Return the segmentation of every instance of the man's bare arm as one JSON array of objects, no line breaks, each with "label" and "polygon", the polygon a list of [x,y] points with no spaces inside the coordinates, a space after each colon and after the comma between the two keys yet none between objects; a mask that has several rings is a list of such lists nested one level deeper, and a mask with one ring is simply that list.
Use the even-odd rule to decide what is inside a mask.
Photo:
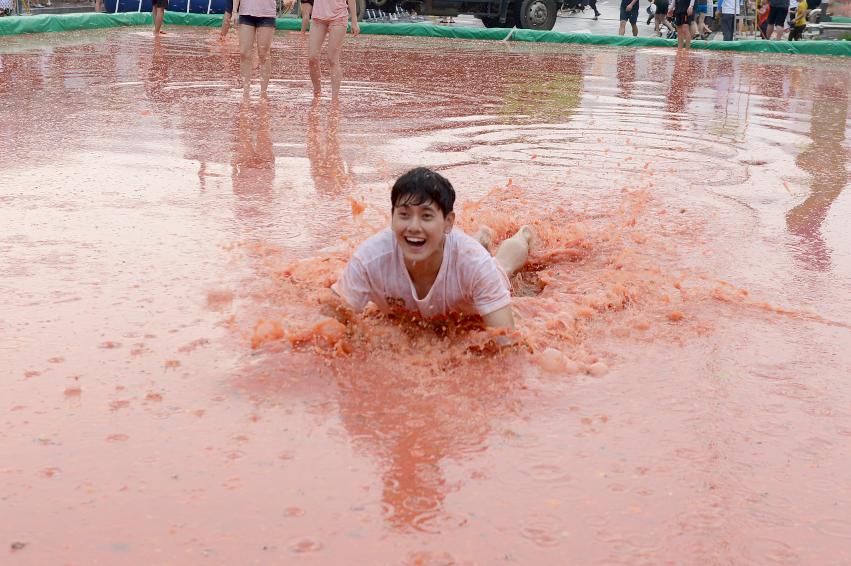
[{"label": "man's bare arm", "polygon": [[505,328],[513,330],[515,327],[511,305],[507,305],[482,317],[486,326],[490,328]]},{"label": "man's bare arm", "polygon": [[318,301],[321,306],[321,311],[323,315],[331,317],[345,324],[353,320],[355,313],[353,309],[331,288],[326,288],[321,290],[318,297]]}]

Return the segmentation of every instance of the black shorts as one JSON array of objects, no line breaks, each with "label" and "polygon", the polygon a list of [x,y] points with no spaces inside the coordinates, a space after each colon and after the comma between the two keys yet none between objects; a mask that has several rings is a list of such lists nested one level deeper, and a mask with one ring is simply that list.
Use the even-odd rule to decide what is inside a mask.
[{"label": "black shorts", "polygon": [[232,13],[233,11],[233,0],[226,0],[225,11],[225,13]]},{"label": "black shorts", "polygon": [[239,15],[239,25],[247,25],[255,27],[275,27],[276,23],[276,19],[273,17],[261,17],[249,15]]},{"label": "black shorts", "polygon": [[308,4],[312,6],[313,4],[313,0],[301,0],[301,4]]},{"label": "black shorts", "polygon": [[167,9],[168,7],[168,0],[153,0],[152,3],[152,7]]},{"label": "black shorts", "polygon": [[639,4],[638,0],[636,0],[631,10],[627,10],[627,7],[631,0],[622,0],[620,7],[620,21],[629,21],[633,24],[637,23],[639,8]]},{"label": "black shorts", "polygon": [[789,9],[788,5],[776,7],[772,6],[770,8],[768,19],[767,21],[769,25],[784,27],[788,14]]},{"label": "black shorts", "polygon": [[687,10],[681,11],[677,10],[674,15],[674,22],[675,26],[688,25],[693,22],[693,15],[688,15]]},{"label": "black shorts", "polygon": [[792,30],[790,31],[788,39],[790,40],[801,40],[803,36],[803,32],[805,31],[806,25],[801,26],[793,26]]},{"label": "black shorts", "polygon": [[656,15],[664,15],[666,16],[669,9],[669,3],[667,2],[660,2],[657,0],[656,5]]}]

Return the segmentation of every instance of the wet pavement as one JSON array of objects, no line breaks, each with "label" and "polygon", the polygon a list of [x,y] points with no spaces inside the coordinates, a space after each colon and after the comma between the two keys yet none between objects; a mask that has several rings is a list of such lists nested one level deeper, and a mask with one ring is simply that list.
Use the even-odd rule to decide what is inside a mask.
[{"label": "wet pavement", "polygon": [[[120,29],[6,38],[0,45],[0,105],[6,159],[0,177],[0,365],[3,381],[0,480],[0,543],[10,564],[524,564],[845,564],[851,561],[851,441],[851,257],[848,128],[850,70],[840,58],[599,48],[365,37],[346,43],[342,105],[311,101],[303,38],[294,33],[275,35],[269,102],[241,102],[236,43],[217,44],[217,30],[174,28],[156,45],[147,29]],[[460,320],[429,326],[368,313],[344,333],[323,321],[315,300],[357,244],[387,223],[389,186],[397,175],[418,164],[438,168],[456,185],[460,228],[471,232],[484,222],[501,238],[527,222],[539,233],[528,268],[515,281],[515,310],[526,347],[500,354],[483,353],[484,334]]]}]

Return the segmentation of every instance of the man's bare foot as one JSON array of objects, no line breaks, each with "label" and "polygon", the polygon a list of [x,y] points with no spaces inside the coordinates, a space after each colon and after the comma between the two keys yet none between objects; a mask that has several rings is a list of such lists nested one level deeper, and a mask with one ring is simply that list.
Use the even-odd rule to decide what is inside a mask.
[{"label": "man's bare foot", "polygon": [[481,225],[479,229],[474,238],[487,250],[490,252],[493,240],[494,232],[489,226],[485,225]]},{"label": "man's bare foot", "polygon": [[528,225],[523,225],[518,231],[515,237],[519,236],[525,239],[527,245],[531,247],[531,245],[536,235],[533,228]]},{"label": "man's bare foot", "polygon": [[168,33],[162,30],[160,30],[159,33],[161,35],[165,35]]}]

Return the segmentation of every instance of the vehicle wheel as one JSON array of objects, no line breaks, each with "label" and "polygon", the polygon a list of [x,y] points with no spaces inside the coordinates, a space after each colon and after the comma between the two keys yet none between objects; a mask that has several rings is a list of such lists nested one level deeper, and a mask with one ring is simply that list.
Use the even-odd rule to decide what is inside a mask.
[{"label": "vehicle wheel", "polygon": [[557,10],[557,6],[555,0],[519,0],[517,4],[516,18],[517,22],[517,27],[522,29],[545,30],[551,30],[556,20]]},{"label": "vehicle wheel", "polygon": [[487,28],[493,28],[500,27],[499,18],[498,16],[482,16],[480,18],[483,24]]}]

